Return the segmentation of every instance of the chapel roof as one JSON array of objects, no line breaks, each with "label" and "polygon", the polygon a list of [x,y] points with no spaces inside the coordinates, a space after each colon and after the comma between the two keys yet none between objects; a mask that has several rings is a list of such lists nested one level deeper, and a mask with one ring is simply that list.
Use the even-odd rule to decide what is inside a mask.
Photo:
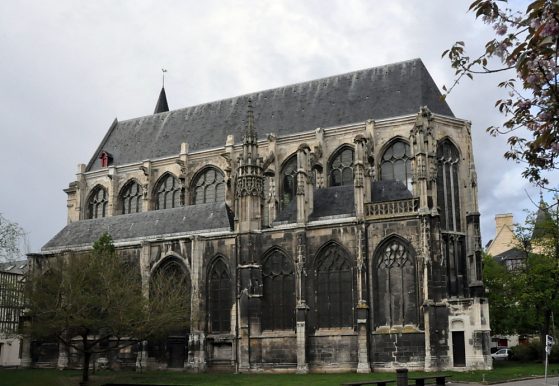
[{"label": "chapel roof", "polygon": [[248,98],[252,100],[254,107],[254,122],[259,139],[270,133],[282,136],[322,128],[365,121],[369,119],[380,119],[415,114],[421,106],[428,106],[432,112],[447,116],[454,116],[420,58],[377,67],[291,85],[156,114],[122,121],[115,120],[87,166],[87,171],[101,169],[101,164],[98,156],[103,150],[112,154],[114,165],[119,165],[179,154],[181,143],[188,142],[190,152],[224,146],[228,134],[233,134],[236,142],[241,142]]},{"label": "chapel roof", "polygon": [[93,219],[77,221],[69,224],[43,246],[42,251],[45,252],[68,248],[89,247],[105,232],[109,233],[115,242],[130,241],[141,239],[148,240],[152,238],[169,237],[175,235],[193,234],[205,232],[230,231],[232,227],[232,221],[231,214],[225,203],[217,203],[190,205],[171,209],[157,210]]}]

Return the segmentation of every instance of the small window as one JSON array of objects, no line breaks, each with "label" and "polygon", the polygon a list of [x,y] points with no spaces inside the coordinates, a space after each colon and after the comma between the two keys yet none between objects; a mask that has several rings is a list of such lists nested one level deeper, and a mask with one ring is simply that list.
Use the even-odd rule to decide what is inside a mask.
[{"label": "small window", "polygon": [[281,174],[281,207],[284,208],[288,206],[294,199],[296,195],[297,185],[297,156],[293,155],[285,162]]},{"label": "small window", "polygon": [[399,140],[394,142],[391,146],[387,148],[383,155],[381,160],[380,173],[381,180],[396,180],[402,182],[411,192],[412,186],[411,150],[409,144],[403,141]]},{"label": "small window", "polygon": [[126,185],[122,190],[120,197],[121,204],[122,210],[122,214],[136,213],[142,211],[143,193],[142,189],[138,183],[133,181]]},{"label": "small window", "polygon": [[338,151],[332,159],[329,168],[329,174],[330,186],[334,186],[353,185],[353,168],[354,150],[349,147],[344,147]]},{"label": "small window", "polygon": [[108,197],[107,190],[99,185],[92,191],[89,197],[88,202],[88,209],[87,218],[90,219],[98,218],[102,218],[107,216],[108,202]]},{"label": "small window", "polygon": [[182,191],[181,187],[177,178],[170,174],[165,174],[159,181],[156,187],[155,200],[156,205],[156,209],[166,209],[173,208],[181,206],[181,195]]},{"label": "small window", "polygon": [[223,202],[225,199],[225,187],[224,176],[221,171],[213,167],[210,167],[203,170],[195,179],[193,183],[193,196],[192,200],[193,204],[198,204],[219,202]]}]

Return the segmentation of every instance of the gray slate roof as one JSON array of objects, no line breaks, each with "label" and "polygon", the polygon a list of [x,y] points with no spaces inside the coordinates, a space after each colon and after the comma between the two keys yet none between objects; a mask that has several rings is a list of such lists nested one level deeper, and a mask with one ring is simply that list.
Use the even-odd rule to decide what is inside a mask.
[{"label": "gray slate roof", "polygon": [[[313,196],[313,210],[308,219],[315,220],[331,216],[346,215],[355,216],[354,197],[354,189],[353,185],[344,185],[346,186],[328,187],[315,190]],[[373,202],[379,202],[406,199],[413,198],[413,195],[402,182],[393,180],[386,180],[382,181],[372,181],[372,188]],[[291,223],[296,222],[297,218],[296,198],[290,203],[280,212],[276,218],[275,223]]]},{"label": "gray slate roof", "polygon": [[22,275],[26,273],[28,270],[28,261],[26,260],[19,260],[17,261],[1,262],[0,265],[0,272],[4,272],[9,273]]},{"label": "gray slate roof", "polygon": [[372,202],[380,202],[414,198],[413,195],[401,181],[393,180],[383,180],[379,181],[372,181]]},{"label": "gray slate roof", "polygon": [[[316,220],[323,217],[343,215],[354,215],[354,192],[352,184],[344,186],[328,187],[314,190],[313,199],[313,211],[308,218],[311,220]],[[297,206],[295,198],[282,210],[278,214],[274,222],[277,223],[292,223],[297,221]]]},{"label": "gray slate roof", "polygon": [[258,137],[263,139],[269,132],[280,136],[313,130],[318,127],[324,128],[376,119],[415,114],[421,106],[428,106],[432,112],[448,116],[454,115],[446,103],[440,99],[440,92],[421,60],[413,60],[377,67],[259,92],[181,109],[113,123],[88,165],[87,170],[100,170],[99,154],[103,149],[111,154],[115,165],[123,164],[179,154],[181,142],[188,142],[190,152],[224,146],[228,134],[234,134],[236,142],[241,142],[248,99],[252,100],[254,107],[254,119]]},{"label": "gray slate roof", "polygon": [[145,212],[79,221],[68,224],[41,249],[45,252],[73,247],[91,246],[104,232],[108,232],[115,242],[140,238],[148,238],[158,236],[189,233],[197,233],[208,230],[217,231],[229,231],[232,227],[232,218],[226,204],[222,202],[187,206],[171,209],[149,211]]}]

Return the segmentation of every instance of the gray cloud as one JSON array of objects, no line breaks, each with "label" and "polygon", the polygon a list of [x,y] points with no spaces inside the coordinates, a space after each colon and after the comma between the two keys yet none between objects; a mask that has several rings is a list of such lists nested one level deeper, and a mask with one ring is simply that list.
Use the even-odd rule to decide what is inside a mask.
[{"label": "gray cloud", "polygon": [[[0,191],[0,211],[28,231],[31,251],[36,251],[64,226],[66,219],[65,194],[61,191],[75,178],[76,164],[87,162],[114,118],[124,119],[151,114],[160,88],[160,67],[168,68],[166,87],[170,108],[178,108],[255,91],[417,57],[421,57],[439,86],[452,82],[452,72],[440,53],[458,39],[482,46],[492,32],[466,12],[469,1],[364,1],[203,1],[112,1],[78,2],[69,0],[4,2],[0,3],[0,90],[2,187]],[[496,213],[511,212],[520,220],[523,208],[531,207],[524,188],[537,198],[537,191],[520,179],[520,167],[501,158],[506,146],[504,138],[493,138],[484,133],[484,128],[503,120],[492,107],[499,94],[495,78],[463,83],[449,98],[449,104],[457,116],[471,120],[479,180],[479,194],[484,243],[493,235],[493,218]]]}]

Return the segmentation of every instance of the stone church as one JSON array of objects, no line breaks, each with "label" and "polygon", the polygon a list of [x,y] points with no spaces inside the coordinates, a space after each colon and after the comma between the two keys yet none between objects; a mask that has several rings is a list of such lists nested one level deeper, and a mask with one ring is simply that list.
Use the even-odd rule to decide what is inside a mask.
[{"label": "stone church", "polygon": [[186,332],[135,349],[130,354],[148,367],[199,370],[315,372],[336,371],[386,371],[399,367],[422,370],[492,368],[489,353],[489,315],[481,274],[481,249],[475,168],[469,120],[455,118],[421,60],[415,59],[170,111],[162,88],[154,114],[113,123],[89,162],[79,165],[76,179],[67,189],[68,224],[32,258],[46,258],[69,251],[87,250],[105,230],[111,235],[120,254],[136,260],[145,287],[156,272],[177,276],[177,284],[188,287],[190,295],[191,321]]}]

